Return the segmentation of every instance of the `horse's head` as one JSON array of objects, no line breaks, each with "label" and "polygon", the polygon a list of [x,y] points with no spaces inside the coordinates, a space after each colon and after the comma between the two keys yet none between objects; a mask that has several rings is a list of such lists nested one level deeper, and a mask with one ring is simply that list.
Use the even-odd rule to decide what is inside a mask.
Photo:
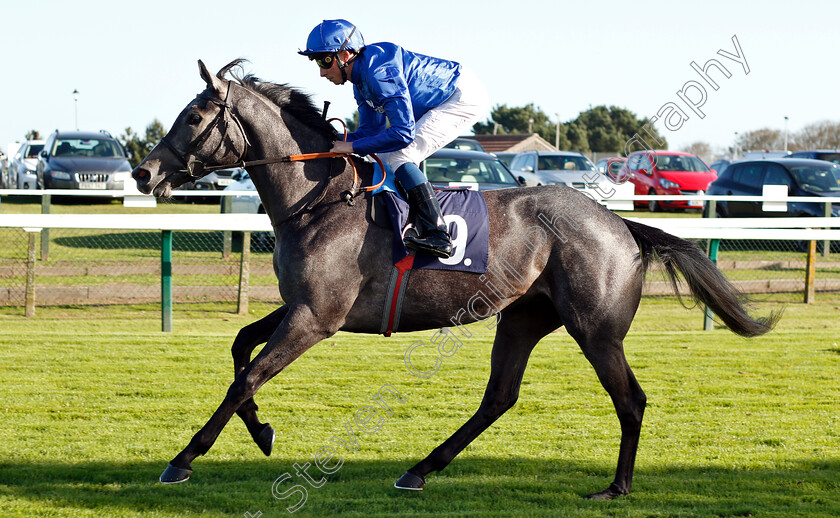
[{"label": "horse's head", "polygon": [[239,62],[234,62],[225,67],[215,76],[209,73],[203,62],[198,60],[200,74],[208,87],[184,108],[167,134],[161,141],[131,173],[140,191],[147,194],[152,192],[158,197],[170,197],[172,189],[204,176],[213,170],[230,166],[242,161],[248,145],[244,130],[233,112],[233,90],[236,83],[223,79],[224,73]]}]

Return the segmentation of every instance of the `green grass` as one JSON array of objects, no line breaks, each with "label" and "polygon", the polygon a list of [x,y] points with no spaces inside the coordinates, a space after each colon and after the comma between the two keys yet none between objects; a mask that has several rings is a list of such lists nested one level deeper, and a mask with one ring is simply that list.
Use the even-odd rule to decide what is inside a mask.
[{"label": "green grass", "polygon": [[[294,516],[773,516],[840,516],[840,297],[820,294],[818,305],[789,304],[776,332],[748,341],[721,329],[703,333],[701,312],[685,310],[671,298],[646,298],[625,344],[628,359],[649,398],[632,495],[609,502],[589,502],[580,496],[607,487],[614,473],[619,431],[612,405],[576,345],[562,329],[543,340],[532,355],[518,403],[441,472],[429,475],[424,492],[407,494],[391,488],[395,479],[457,429],[478,406],[488,374],[492,333],[473,324],[474,336],[428,380],[407,373],[403,358],[406,347],[432,333],[398,334],[390,338],[340,333],[316,346],[259,391],[260,414],[278,430],[273,456],[266,459],[251,441],[241,422],[235,417],[206,456],[195,460],[193,478],[183,485],[158,485],[158,474],[214,411],[232,378],[230,343],[237,330],[273,308],[253,303],[251,315],[238,316],[215,304],[177,305],[174,334],[159,333],[160,315],[155,305],[96,308],[38,308],[34,319],[21,318],[19,308],[0,308],[0,512],[1,516],[245,516],[281,517],[297,499],[279,500],[272,496],[272,483],[329,443],[384,384],[393,385],[406,399],[374,434],[359,433],[359,451],[340,450],[345,464],[318,489],[309,488],[308,501]],[[759,313],[781,307],[759,300]]]}]

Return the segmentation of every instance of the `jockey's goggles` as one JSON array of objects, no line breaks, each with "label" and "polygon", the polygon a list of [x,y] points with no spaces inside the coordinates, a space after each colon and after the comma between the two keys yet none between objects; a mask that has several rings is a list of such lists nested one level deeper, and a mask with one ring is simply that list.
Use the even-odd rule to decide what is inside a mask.
[{"label": "jockey's goggles", "polygon": [[336,60],[336,56],[333,54],[329,54],[325,55],[315,56],[309,58],[315,61],[318,66],[323,69],[328,69],[332,67],[334,61]]}]

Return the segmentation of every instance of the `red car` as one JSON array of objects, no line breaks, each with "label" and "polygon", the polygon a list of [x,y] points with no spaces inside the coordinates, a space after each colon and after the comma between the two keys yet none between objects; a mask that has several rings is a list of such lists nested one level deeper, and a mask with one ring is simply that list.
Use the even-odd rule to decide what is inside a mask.
[{"label": "red car", "polygon": [[[701,159],[690,153],[667,151],[646,151],[635,151],[627,157],[626,167],[636,195],[675,195],[704,194],[710,183],[717,179],[717,173],[709,168]],[[666,208],[691,209],[703,210],[703,201],[659,200],[634,202],[638,207],[646,204],[651,212],[656,212]]]}]

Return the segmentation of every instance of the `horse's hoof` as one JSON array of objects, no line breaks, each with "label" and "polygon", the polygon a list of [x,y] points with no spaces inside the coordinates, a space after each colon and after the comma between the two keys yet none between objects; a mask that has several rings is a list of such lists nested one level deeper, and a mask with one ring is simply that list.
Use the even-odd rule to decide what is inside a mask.
[{"label": "horse's hoof", "polygon": [[160,475],[159,481],[164,484],[172,484],[184,482],[188,480],[192,472],[191,469],[178,468],[170,463],[163,473]]},{"label": "horse's hoof", "polygon": [[586,498],[596,500],[608,500],[616,498],[630,493],[623,491],[612,483],[606,490],[599,492],[587,495]]},{"label": "horse's hoof", "polygon": [[267,423],[255,439],[257,444],[266,456],[270,456],[275,439],[275,430]]},{"label": "horse's hoof", "polygon": [[394,487],[398,489],[421,491],[425,486],[425,482],[424,478],[407,471],[395,484]]}]

